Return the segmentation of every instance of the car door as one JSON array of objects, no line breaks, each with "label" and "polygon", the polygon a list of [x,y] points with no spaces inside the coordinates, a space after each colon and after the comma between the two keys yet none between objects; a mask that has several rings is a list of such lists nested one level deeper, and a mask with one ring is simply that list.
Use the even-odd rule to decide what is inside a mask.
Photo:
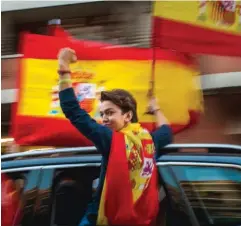
[{"label": "car door", "polygon": [[190,226],[207,226],[211,225],[218,226],[234,226],[241,225],[241,146],[215,145],[193,145],[175,146],[175,145],[162,151],[165,153],[159,158],[157,163],[161,181],[165,191],[167,201],[165,206],[166,226],[176,226],[181,225]]},{"label": "car door", "polygon": [[[16,195],[17,199],[17,204],[16,202],[17,210],[13,214],[13,226],[17,225],[28,226],[33,225],[33,218],[35,210],[36,203],[41,173],[40,169],[33,168],[15,167],[17,168],[6,167],[7,163],[2,163],[2,167],[1,174],[5,174],[7,176],[8,180],[12,185],[14,195]],[[9,216],[1,216],[4,218]],[[5,211],[10,211],[9,209]]]},{"label": "car door", "polygon": [[47,226],[77,226],[84,214],[86,210],[88,203],[90,203],[92,196],[95,191],[100,171],[100,157],[98,157],[99,163],[92,163],[88,161],[89,157],[77,156],[79,157],[69,157],[57,158],[60,160],[58,164],[53,164],[42,166],[42,174],[40,182],[36,208],[36,212],[34,218],[33,225],[38,226],[46,225]]}]

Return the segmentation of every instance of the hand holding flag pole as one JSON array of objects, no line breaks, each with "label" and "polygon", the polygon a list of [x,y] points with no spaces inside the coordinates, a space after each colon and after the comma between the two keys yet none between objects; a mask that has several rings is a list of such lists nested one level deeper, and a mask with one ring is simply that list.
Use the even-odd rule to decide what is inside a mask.
[{"label": "hand holding flag pole", "polygon": [[[150,83],[150,87],[147,94],[147,97],[150,101],[153,97],[154,99],[154,80],[151,80]],[[150,104],[149,104],[145,113],[145,114],[154,115],[153,109],[152,108]]]},{"label": "hand holding flag pole", "polygon": [[[151,76],[149,86],[150,86],[147,94],[147,97],[150,101],[153,97],[154,98],[155,81],[155,64],[156,60],[155,53],[155,48],[152,48],[152,55],[153,55],[152,59],[152,63]],[[154,113],[152,107],[150,105],[147,107],[147,111],[143,114],[154,115]]]}]

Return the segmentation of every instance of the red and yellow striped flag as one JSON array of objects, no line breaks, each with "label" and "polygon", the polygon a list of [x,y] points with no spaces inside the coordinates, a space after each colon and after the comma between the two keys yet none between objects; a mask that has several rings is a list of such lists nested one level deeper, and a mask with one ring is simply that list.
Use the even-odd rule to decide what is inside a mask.
[{"label": "red and yellow striped flag", "polygon": [[158,1],[154,2],[154,9],[153,16],[154,20],[153,43],[156,46],[168,49],[174,49],[180,52],[193,53],[209,54],[233,56],[241,56],[241,1],[237,0],[223,1],[224,0],[213,1],[199,0],[201,1],[194,0],[196,1]]},{"label": "red and yellow striped flag", "polygon": [[[19,92],[18,101],[14,115],[13,122],[13,135],[17,143],[23,145],[80,146],[87,146],[92,145],[88,140],[77,131],[64,116],[60,107],[58,96],[57,54],[60,49],[67,46],[76,50],[78,58],[78,62],[71,66],[72,76],[75,92],[81,106],[93,117],[100,122],[100,116],[98,111],[100,91],[105,90],[109,90],[115,88],[122,88],[131,92],[137,100],[138,106],[138,113],[141,124],[149,130],[154,130],[155,121],[154,117],[145,114],[148,101],[147,97],[147,93],[151,76],[152,64],[152,49],[128,48],[93,42],[75,40],[62,37],[55,37],[31,34],[25,34],[22,40],[22,53],[25,55],[21,61],[21,67],[18,85]],[[165,51],[158,49],[156,53],[155,84],[155,92],[164,113],[170,121],[174,132],[178,132],[196,122],[201,109],[202,104],[198,79],[199,72],[191,60],[180,54],[170,51]]]},{"label": "red and yellow striped flag", "polygon": [[111,147],[111,153],[109,158],[107,170],[100,201],[97,221],[97,225],[137,225],[148,226],[153,225],[158,214],[159,206],[158,194],[159,190],[158,185],[158,181],[157,168],[154,159],[155,151],[153,141],[150,134],[148,133],[137,123],[135,124],[130,124],[119,133],[114,132]]}]

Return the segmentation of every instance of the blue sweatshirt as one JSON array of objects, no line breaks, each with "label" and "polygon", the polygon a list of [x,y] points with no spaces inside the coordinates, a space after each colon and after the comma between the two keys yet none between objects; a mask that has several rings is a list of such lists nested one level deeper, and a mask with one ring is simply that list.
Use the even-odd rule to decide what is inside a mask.
[{"label": "blue sweatshirt", "polygon": [[[81,109],[77,100],[73,88],[69,88],[64,90],[59,93],[60,103],[62,110],[65,115],[76,128],[87,138],[96,146],[97,150],[101,153],[102,157],[101,171],[100,176],[99,184],[96,193],[93,198],[93,202],[88,206],[87,211],[85,216],[81,221],[80,225],[95,225],[96,220],[98,212],[99,204],[105,176],[108,159],[111,147],[113,133],[111,129],[105,126],[99,124],[93,119],[89,115],[85,110]],[[151,134],[155,146],[156,152],[156,158],[160,157],[160,149],[166,145],[172,143],[172,133],[171,128],[167,125],[163,125],[153,132]]]}]

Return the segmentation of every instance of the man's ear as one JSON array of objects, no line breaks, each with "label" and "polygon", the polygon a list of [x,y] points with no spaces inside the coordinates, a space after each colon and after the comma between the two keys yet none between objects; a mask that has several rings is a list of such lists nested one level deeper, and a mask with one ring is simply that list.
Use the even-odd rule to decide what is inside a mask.
[{"label": "man's ear", "polygon": [[130,111],[126,113],[126,122],[130,122],[132,120],[133,116],[133,113],[134,112]]}]

